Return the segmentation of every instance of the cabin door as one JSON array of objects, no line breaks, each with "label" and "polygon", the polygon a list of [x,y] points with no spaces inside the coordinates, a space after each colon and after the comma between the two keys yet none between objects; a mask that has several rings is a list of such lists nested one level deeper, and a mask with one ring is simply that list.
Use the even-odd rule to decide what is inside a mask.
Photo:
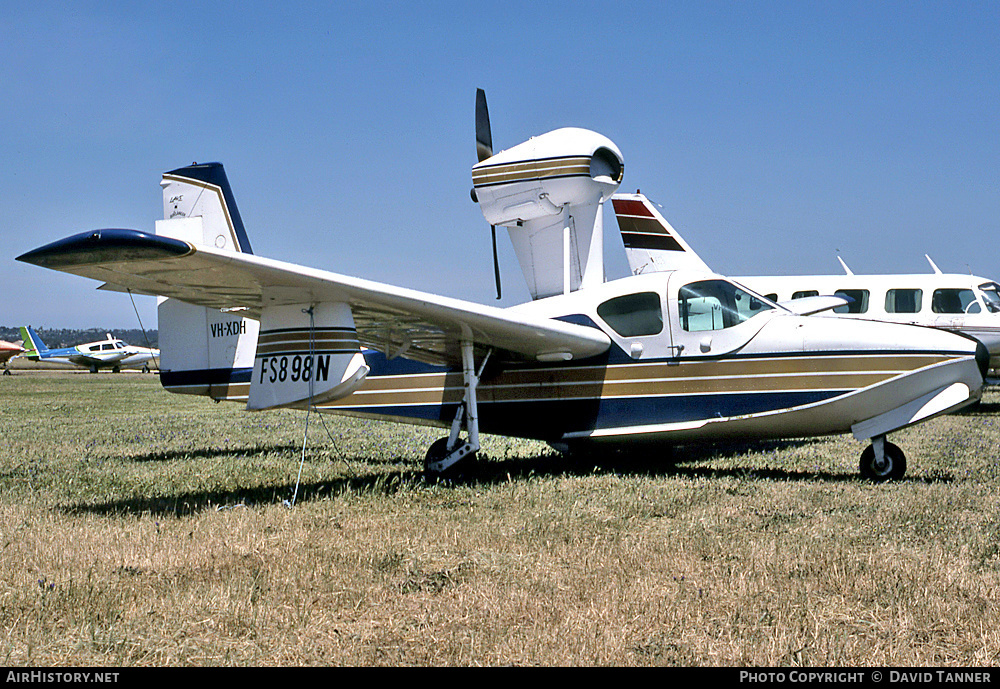
[{"label": "cabin door", "polygon": [[773,307],[737,285],[722,278],[688,274],[679,271],[672,274],[668,286],[668,318],[675,355],[684,357],[719,356],[734,352],[750,341],[769,319],[765,314],[773,314]]}]

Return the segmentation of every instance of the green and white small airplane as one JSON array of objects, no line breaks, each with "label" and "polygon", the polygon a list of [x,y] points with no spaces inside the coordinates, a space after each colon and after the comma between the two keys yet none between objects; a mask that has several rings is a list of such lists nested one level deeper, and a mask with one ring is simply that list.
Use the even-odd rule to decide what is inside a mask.
[{"label": "green and white small airplane", "polygon": [[118,373],[122,368],[141,368],[148,371],[151,362],[155,365],[160,355],[159,349],[133,346],[115,338],[109,333],[107,339],[65,348],[49,349],[31,326],[21,326],[20,331],[25,350],[21,356],[29,360],[84,367],[95,373],[102,368],[109,368]]}]

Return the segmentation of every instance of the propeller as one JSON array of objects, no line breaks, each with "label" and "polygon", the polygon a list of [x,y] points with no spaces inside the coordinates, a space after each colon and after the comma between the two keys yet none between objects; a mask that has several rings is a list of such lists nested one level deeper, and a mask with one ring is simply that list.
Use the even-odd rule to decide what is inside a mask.
[{"label": "propeller", "polygon": [[[491,129],[485,91],[479,88],[476,94],[475,128],[476,132],[476,144],[478,160],[481,162],[493,156],[493,149]],[[492,244],[497,300],[501,299],[501,280],[498,256],[495,225],[491,224]],[[473,189],[473,200],[477,199]]]},{"label": "propeller", "polygon": [[483,89],[477,89],[476,100],[476,120],[475,118],[477,151],[479,163],[493,156],[493,148],[490,124],[485,92]]}]

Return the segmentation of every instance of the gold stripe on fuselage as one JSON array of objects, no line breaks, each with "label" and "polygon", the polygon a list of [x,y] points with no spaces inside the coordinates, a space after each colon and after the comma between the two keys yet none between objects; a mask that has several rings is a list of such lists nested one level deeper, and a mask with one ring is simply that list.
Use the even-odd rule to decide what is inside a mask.
[{"label": "gold stripe on fuselage", "polygon": [[[885,354],[844,356],[786,357],[690,361],[677,363],[664,361],[627,363],[607,366],[551,367],[504,371],[492,377],[484,376],[477,388],[477,398],[481,404],[508,402],[543,401],[718,394],[737,394],[860,389],[883,382],[899,375],[944,362],[953,358],[946,355],[922,354],[885,355]],[[461,372],[450,372],[369,376],[351,396],[319,405],[329,411],[397,406],[431,406],[460,403],[464,390]],[[250,383],[212,385],[212,396],[218,399],[246,399]]]},{"label": "gold stripe on fuselage", "polygon": [[357,336],[356,330],[344,328],[337,329],[319,328],[313,330],[307,329],[264,331],[259,335],[256,358],[292,352],[306,352],[310,350],[317,352],[326,352],[334,349],[339,352],[360,351],[360,343]]},{"label": "gold stripe on fuselage", "polygon": [[[862,355],[718,360],[675,363],[660,362],[578,367],[559,367],[505,371],[493,377],[484,377],[476,389],[480,404],[520,401],[551,401],[573,399],[640,397],[733,393],[845,390],[864,388],[912,371],[946,361],[949,357],[938,355]],[[462,375],[458,372],[372,376],[350,397],[328,403],[325,408],[373,406],[434,405],[459,402],[463,393]]]}]

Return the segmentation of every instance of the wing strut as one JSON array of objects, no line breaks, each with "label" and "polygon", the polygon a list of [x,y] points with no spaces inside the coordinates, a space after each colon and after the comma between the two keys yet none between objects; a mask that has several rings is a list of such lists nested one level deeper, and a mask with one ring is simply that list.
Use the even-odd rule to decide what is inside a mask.
[{"label": "wing strut", "polygon": [[[427,472],[441,474],[459,461],[476,453],[480,449],[478,411],[476,390],[483,371],[492,351],[488,351],[477,371],[475,365],[473,340],[462,338],[461,346],[464,394],[462,402],[459,406],[452,424],[451,431],[442,453],[435,453],[433,445],[424,463]],[[467,437],[464,442],[459,438],[463,425]]]}]

